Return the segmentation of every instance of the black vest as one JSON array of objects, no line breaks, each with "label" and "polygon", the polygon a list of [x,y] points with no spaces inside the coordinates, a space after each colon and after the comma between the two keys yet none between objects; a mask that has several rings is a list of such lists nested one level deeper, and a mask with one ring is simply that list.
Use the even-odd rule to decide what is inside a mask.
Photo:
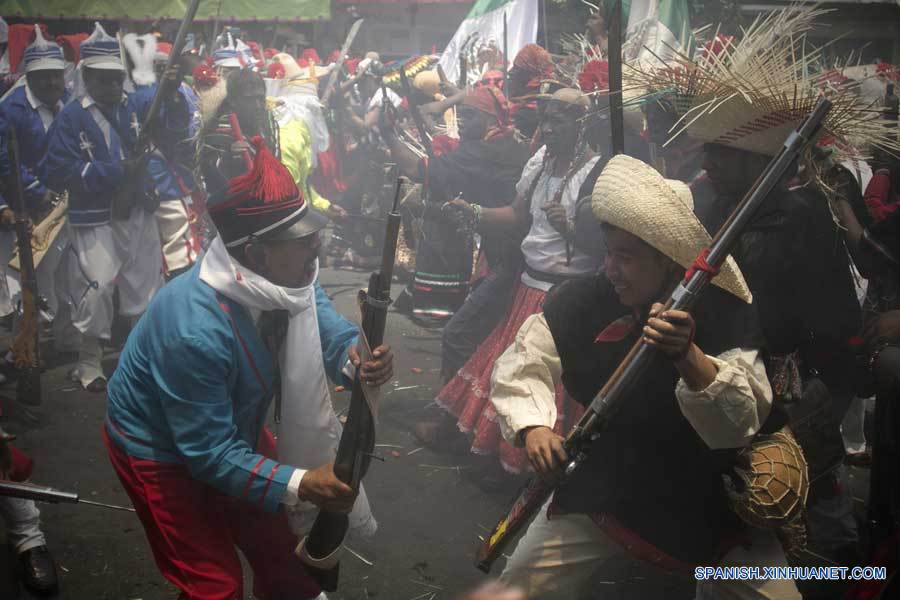
[{"label": "black vest", "polygon": [[[734,462],[736,450],[710,450],[682,414],[674,392],[680,376],[669,358],[658,353],[635,390],[612,418],[607,428],[591,442],[588,458],[556,493],[556,503],[565,512],[590,513],[609,513],[643,539],[678,560],[690,564],[712,564],[725,539],[741,531],[741,525],[728,506],[721,478]],[[596,335],[615,320],[632,312],[620,303],[609,281],[602,275],[594,280],[571,280],[554,287],[545,300],[543,310],[562,362],[562,379],[568,393],[581,404],[588,405],[639,336],[643,322],[621,341],[595,343]],[[761,337],[754,308],[714,286],[709,286],[692,312],[697,326],[695,342],[708,355],[717,355],[732,348],[761,346]]]}]

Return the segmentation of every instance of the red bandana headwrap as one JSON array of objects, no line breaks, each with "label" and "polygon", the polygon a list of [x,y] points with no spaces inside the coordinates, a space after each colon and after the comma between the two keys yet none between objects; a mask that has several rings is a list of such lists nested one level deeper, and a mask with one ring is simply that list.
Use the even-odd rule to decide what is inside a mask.
[{"label": "red bandana headwrap", "polygon": [[497,121],[490,129],[485,139],[492,139],[512,133],[510,125],[509,105],[502,92],[494,88],[486,86],[482,86],[471,89],[466,95],[463,101],[464,105],[470,106],[492,116]]},{"label": "red bandana headwrap", "polygon": [[515,69],[523,71],[529,78],[527,87],[534,89],[540,88],[541,81],[552,77],[554,72],[554,66],[550,55],[547,50],[536,44],[528,44],[520,50],[515,59],[513,65]]}]

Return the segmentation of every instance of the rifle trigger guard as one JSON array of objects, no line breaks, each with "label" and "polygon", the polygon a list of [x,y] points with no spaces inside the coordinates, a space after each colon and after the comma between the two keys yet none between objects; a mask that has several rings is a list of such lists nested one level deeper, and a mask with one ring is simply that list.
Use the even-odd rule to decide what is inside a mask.
[{"label": "rifle trigger guard", "polygon": [[392,299],[382,300],[376,299],[369,295],[367,295],[365,301],[368,305],[374,308],[382,310],[387,310],[393,301]]}]

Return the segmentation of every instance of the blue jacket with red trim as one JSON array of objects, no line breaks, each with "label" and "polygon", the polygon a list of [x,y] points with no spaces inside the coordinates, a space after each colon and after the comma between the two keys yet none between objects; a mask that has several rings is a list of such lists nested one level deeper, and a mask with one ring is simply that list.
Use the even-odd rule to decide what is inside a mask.
[{"label": "blue jacket with red trim", "polygon": [[[130,335],[108,387],[107,429],[113,442],[134,458],[186,465],[192,476],[234,497],[242,498],[271,511],[277,510],[294,468],[261,456],[256,449],[271,400],[276,367],[247,309],[219,294],[199,278],[200,263],[167,285],[156,296]],[[333,381],[348,383],[342,372],[350,346],[358,337],[358,329],[337,312],[317,282],[316,299],[321,345],[326,372]]]}]

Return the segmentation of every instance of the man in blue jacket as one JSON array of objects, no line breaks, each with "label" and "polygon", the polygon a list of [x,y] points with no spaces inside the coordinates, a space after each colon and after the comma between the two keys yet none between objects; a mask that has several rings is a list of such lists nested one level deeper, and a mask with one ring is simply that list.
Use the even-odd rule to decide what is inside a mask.
[{"label": "man in blue jacket", "polygon": [[[192,89],[183,82],[185,73],[190,73],[180,61],[175,61],[179,66],[176,78],[170,84],[175,91],[176,101],[185,105],[190,118],[183,121],[184,112],[179,110],[174,123],[167,123],[162,136],[153,136],[153,150],[146,161],[147,181],[147,193],[157,205],[155,214],[161,241],[163,274],[168,281],[189,269],[197,259],[200,248],[199,228],[197,221],[205,203],[203,189],[197,183],[193,174],[196,150],[195,139],[199,126],[198,98]],[[169,55],[157,43],[152,33],[140,36],[130,32],[122,38],[131,71],[130,76],[135,89],[132,95],[138,106],[149,106],[163,78]],[[173,130],[180,125],[186,128],[179,133]]]},{"label": "man in blue jacket", "polygon": [[[239,547],[254,570],[255,596],[270,599],[315,599],[321,593],[293,552],[298,541],[289,531],[286,512],[306,503],[348,513],[356,501],[356,493],[334,476],[333,411],[328,403],[328,414],[309,410],[329,400],[325,377],[348,384],[347,371],[361,362],[356,347],[358,329],[337,313],[317,282],[319,231],[328,220],[308,207],[287,169],[271,155],[260,137],[254,138],[255,162],[250,172],[232,179],[224,195],[209,207],[218,234],[200,262],[160,290],[130,336],[109,385],[105,434],[111,462],[139,514],[160,572],[183,592],[181,597],[202,600],[243,598],[241,566],[234,546]],[[379,386],[393,377],[392,354],[388,346],[379,346],[359,370],[364,385]],[[283,424],[307,413],[305,427],[294,429],[279,426],[278,458],[291,457],[290,465],[279,461],[264,423],[272,399]],[[296,453],[290,449],[310,441]]]},{"label": "man in blue jacket", "polygon": [[[6,144],[9,129],[15,127],[18,142],[21,176],[26,211],[35,224],[51,211],[61,199],[42,182],[38,174],[38,166],[47,149],[48,130],[69,99],[64,80],[65,59],[62,49],[55,43],[45,39],[39,26],[35,26],[35,40],[24,52],[22,64],[25,75],[0,104],[0,138],[4,139],[0,152],[0,163],[5,171],[9,161]],[[50,242],[36,265],[37,285],[40,295],[47,301],[47,310],[41,314],[54,321],[54,345],[57,350],[77,349],[77,332],[65,327],[69,322],[68,311],[63,310],[59,319],[62,294],[58,284],[65,276],[64,270],[59,268],[68,245],[68,236],[64,228]],[[5,273],[15,245],[13,210],[0,198],[0,273],[0,315],[9,313],[12,309]],[[0,369],[8,374],[13,368],[10,355],[0,363]]]},{"label": "man in blue jacket", "polygon": [[[111,209],[118,194],[134,175],[133,151],[150,103],[124,94],[123,86],[125,75],[118,42],[97,25],[94,33],[81,44],[80,72],[83,77],[85,93],[65,107],[49,131],[47,154],[40,166],[41,178],[50,189],[69,192],[69,224],[72,247],[67,286],[75,326],[82,334],[78,363],[73,376],[89,391],[102,392],[107,385],[101,365],[101,340],[109,340],[113,318],[113,294],[119,289],[119,312],[127,318],[140,316],[162,283],[160,239],[154,213],[156,206],[152,198],[144,195],[129,198],[133,203],[125,218],[113,219]],[[156,131],[158,137],[180,139],[188,130],[191,110],[178,94],[164,100]]]}]

